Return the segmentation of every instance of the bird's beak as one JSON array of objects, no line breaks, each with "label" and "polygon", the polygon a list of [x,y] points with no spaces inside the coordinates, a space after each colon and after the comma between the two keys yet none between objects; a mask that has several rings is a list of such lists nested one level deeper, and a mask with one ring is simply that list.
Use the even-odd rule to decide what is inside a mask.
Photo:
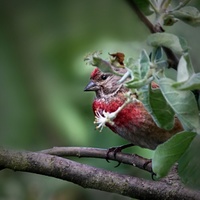
[{"label": "bird's beak", "polygon": [[91,80],[85,88],[84,91],[95,91],[99,89],[99,86]]}]

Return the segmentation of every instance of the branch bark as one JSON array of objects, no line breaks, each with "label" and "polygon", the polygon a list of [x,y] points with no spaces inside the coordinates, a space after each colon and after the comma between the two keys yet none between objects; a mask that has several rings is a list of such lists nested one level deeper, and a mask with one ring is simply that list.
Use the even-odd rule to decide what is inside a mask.
[{"label": "branch bark", "polygon": [[81,147],[54,147],[54,148],[41,151],[39,152],[42,153],[59,156],[62,157],[68,156],[84,157],[98,158],[105,159],[105,160],[108,159],[116,161],[120,163],[131,165],[135,167],[139,168],[148,172],[152,173],[152,164],[150,159],[147,159],[135,154],[131,154],[119,152],[118,152],[115,157],[113,152],[112,154],[112,152],[107,155],[108,150],[106,149],[95,148]]},{"label": "branch bark", "polygon": [[[177,184],[177,181],[169,183],[164,179],[160,181],[151,181],[142,179],[127,175],[123,175],[115,173],[110,171],[97,168],[82,164],[63,158],[53,155],[45,154],[48,152],[55,150],[47,150],[46,153],[27,152],[21,151],[16,151],[0,148],[0,168],[3,169],[7,168],[16,171],[21,171],[35,173],[49,176],[61,179],[72,182],[81,186],[85,188],[89,188],[101,190],[109,192],[116,193],[134,198],[143,199],[160,199],[167,200],[180,199],[184,200],[189,199],[200,200],[200,192],[189,189],[185,187],[181,184]],[[70,153],[66,151],[65,155],[70,155]],[[82,153],[80,148],[78,156]],[[83,155],[86,150],[83,148]]]}]

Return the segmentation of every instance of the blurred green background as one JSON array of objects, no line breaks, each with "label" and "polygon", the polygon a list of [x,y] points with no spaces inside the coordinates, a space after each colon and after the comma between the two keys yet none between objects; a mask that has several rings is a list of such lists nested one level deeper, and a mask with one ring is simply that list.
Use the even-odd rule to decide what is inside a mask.
[{"label": "blurred green background", "polygon": [[[148,29],[142,24],[123,0],[64,0],[57,1],[47,0],[33,1],[17,0],[0,0],[0,145],[4,147],[34,151],[38,151],[56,146],[87,146],[105,148],[128,143],[105,128],[101,134],[95,129],[93,122],[94,118],[91,107],[94,94],[83,92],[93,68],[85,64],[83,60],[85,55],[96,50],[102,50],[105,58],[109,58],[108,53],[113,53],[119,51],[125,53],[127,57],[137,57],[142,49],[147,47],[145,41],[149,33]],[[64,200],[87,199],[121,199],[121,196],[82,188],[71,183],[40,175],[2,170],[0,174],[0,200]],[[180,22],[173,28],[169,27],[166,31],[185,37],[191,48],[191,54],[196,70],[200,70],[199,65],[200,59],[199,54],[200,50],[199,41],[200,28],[190,27]],[[122,173],[132,174],[138,176],[150,178],[149,174],[144,173],[132,167],[123,165],[114,169],[116,163],[93,159],[74,159],[81,162]],[[147,156],[151,154],[134,147],[131,151],[143,153]],[[197,0],[193,4],[200,4]]]}]

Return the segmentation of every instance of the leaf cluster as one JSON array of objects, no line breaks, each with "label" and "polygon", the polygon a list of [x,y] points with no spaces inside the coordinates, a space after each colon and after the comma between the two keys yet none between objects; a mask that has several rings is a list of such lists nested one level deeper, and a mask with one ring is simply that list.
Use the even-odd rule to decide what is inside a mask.
[{"label": "leaf cluster", "polygon": [[[200,14],[199,10],[195,7],[191,6],[187,6],[187,5],[191,0],[176,1],[168,0],[148,0],[142,1],[136,0],[134,1],[138,7],[144,14],[148,16],[149,15],[155,14],[157,24],[159,22],[161,26],[165,25],[166,26],[171,26],[175,24],[176,22],[181,21],[189,25],[194,26],[199,26],[200,24]],[[171,4],[176,4],[172,8]]]},{"label": "leaf cluster", "polygon": [[[125,74],[116,73],[116,67],[111,62],[103,60],[94,54],[88,58],[90,58],[90,63],[98,67],[105,72],[111,72],[123,77],[119,80],[127,87],[138,93],[140,99],[158,126],[163,129],[169,130],[173,128],[174,124],[174,118],[177,117],[185,130],[177,134],[164,143],[158,146],[154,153],[152,167],[158,178],[165,176],[173,165],[177,162],[179,162],[179,170],[183,172],[186,167],[193,168],[198,164],[194,162],[189,166],[190,159],[187,155],[193,140],[199,140],[199,137],[194,137],[200,134],[200,129],[199,106],[194,95],[193,90],[200,90],[200,73],[195,73],[189,53],[189,48],[185,39],[182,38],[170,33],[159,32],[151,35],[147,38],[147,44],[152,47],[152,51],[149,56],[145,49],[142,51],[137,61],[132,58],[129,58],[125,65],[120,67],[127,69]],[[179,20],[193,26],[197,26],[200,25],[200,13],[196,8],[189,6],[185,6],[190,2],[186,0],[181,2],[173,8],[170,6],[171,0],[164,1],[160,0],[160,1],[153,0],[151,1],[134,1],[140,10],[147,15],[155,14],[155,23],[162,27],[164,25],[172,25]],[[170,68],[168,56],[165,54],[165,49],[170,49],[179,59],[177,71],[168,69]],[[198,186],[200,185],[199,181],[195,180]],[[182,172],[181,176],[184,180],[184,175]],[[157,87],[152,87],[154,83]]]}]

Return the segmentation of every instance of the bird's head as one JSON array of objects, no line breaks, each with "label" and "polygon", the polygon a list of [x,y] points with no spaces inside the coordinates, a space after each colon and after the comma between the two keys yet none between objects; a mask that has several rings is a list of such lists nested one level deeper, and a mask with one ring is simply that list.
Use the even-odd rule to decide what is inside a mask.
[{"label": "bird's head", "polygon": [[84,91],[95,91],[97,99],[98,98],[107,98],[111,96],[115,96],[115,94],[117,94],[119,90],[124,89],[122,90],[126,90],[122,83],[121,85],[119,82],[119,81],[121,78],[121,76],[118,76],[111,73],[104,73],[97,68],[95,68],[92,72],[90,77],[90,81],[86,87],[85,87]]}]

